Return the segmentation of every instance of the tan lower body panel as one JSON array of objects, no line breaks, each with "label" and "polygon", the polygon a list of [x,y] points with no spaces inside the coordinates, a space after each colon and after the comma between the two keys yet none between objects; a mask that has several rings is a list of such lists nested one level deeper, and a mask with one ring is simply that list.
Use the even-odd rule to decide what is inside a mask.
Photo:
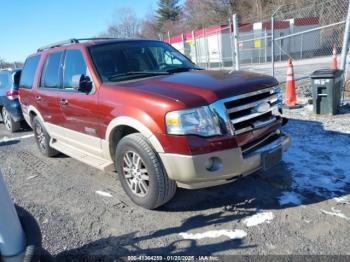
[{"label": "tan lower body panel", "polygon": [[[165,154],[159,154],[169,178],[176,181],[179,187],[194,189],[195,188],[203,188],[228,183],[233,181],[238,177],[247,175],[257,171],[262,168],[262,154],[280,147],[284,150],[283,151],[287,149],[290,143],[290,137],[285,135],[272,146],[271,144],[259,149],[259,151],[248,156],[244,158],[240,148],[237,148],[199,155],[184,155],[163,153]],[[217,162],[213,165],[213,160]],[[213,168],[208,167],[213,166]]]}]

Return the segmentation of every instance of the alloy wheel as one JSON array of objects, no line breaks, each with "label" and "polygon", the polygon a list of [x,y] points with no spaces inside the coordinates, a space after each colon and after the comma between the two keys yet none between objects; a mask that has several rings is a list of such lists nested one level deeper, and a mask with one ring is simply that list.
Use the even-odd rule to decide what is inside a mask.
[{"label": "alloy wheel", "polygon": [[2,111],[3,120],[5,125],[8,130],[11,130],[12,128],[11,116],[10,115],[4,107]]},{"label": "alloy wheel", "polygon": [[44,151],[46,150],[46,140],[45,135],[41,126],[37,124],[35,127],[35,135],[37,139],[40,149]]},{"label": "alloy wheel", "polygon": [[149,191],[149,177],[148,172],[144,163],[141,157],[136,152],[132,151],[127,151],[124,156],[123,161],[123,174],[129,187],[134,194],[140,197],[144,197]]}]

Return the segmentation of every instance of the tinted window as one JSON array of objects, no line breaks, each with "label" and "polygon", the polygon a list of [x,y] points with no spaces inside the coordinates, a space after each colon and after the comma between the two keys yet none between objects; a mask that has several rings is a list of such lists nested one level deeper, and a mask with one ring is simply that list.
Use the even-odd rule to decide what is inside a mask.
[{"label": "tinted window", "polygon": [[63,52],[56,52],[58,53],[53,53],[49,55],[48,56],[45,63],[42,75],[41,82],[41,87],[52,88],[59,88],[60,86],[60,70],[61,60]]},{"label": "tinted window", "polygon": [[177,72],[195,69],[199,69],[193,63],[171,46],[162,42],[156,41],[124,41],[108,44],[96,45],[89,48],[92,59],[103,82],[113,82],[129,80],[146,77],[150,77],[159,74],[164,74],[173,72]]},{"label": "tinted window", "polygon": [[7,73],[0,73],[0,89],[3,89],[9,86],[9,77]]},{"label": "tinted window", "polygon": [[40,60],[40,56],[38,54],[37,56],[29,57],[26,61],[23,68],[20,80],[20,87],[23,88],[32,88],[32,87],[34,80],[36,70]]},{"label": "tinted window", "polygon": [[78,50],[68,50],[66,53],[64,68],[63,85],[65,89],[72,89],[72,80],[73,76],[78,75],[85,75],[89,76],[86,64],[83,57],[82,53]]}]

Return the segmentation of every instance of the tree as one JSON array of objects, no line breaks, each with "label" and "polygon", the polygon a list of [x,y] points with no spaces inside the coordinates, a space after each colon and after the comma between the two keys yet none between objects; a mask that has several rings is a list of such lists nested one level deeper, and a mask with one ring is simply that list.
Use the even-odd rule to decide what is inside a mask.
[{"label": "tree", "polygon": [[101,36],[120,38],[135,38],[140,36],[140,31],[141,23],[140,19],[137,18],[135,14],[131,9],[127,8],[121,8],[115,13],[118,18],[116,21],[109,25],[107,32],[101,34]]},{"label": "tree", "polygon": [[184,4],[184,20],[186,21],[185,28],[188,30],[192,30],[207,27],[211,25],[220,24],[227,24],[231,13],[231,7],[227,7],[230,5],[234,5],[233,0],[229,1],[219,0],[200,0],[202,1],[194,0],[186,0]]},{"label": "tree", "polygon": [[157,23],[157,29],[158,33],[163,34],[169,31],[172,33],[179,33],[177,29],[175,28],[177,27],[181,17],[181,8],[179,4],[179,0],[160,0],[158,4],[158,8],[156,11],[157,17],[156,15]]},{"label": "tree", "polygon": [[149,13],[145,19],[141,22],[140,35],[141,37],[151,39],[159,39],[159,37],[158,24],[155,16],[153,12],[151,13]]},{"label": "tree", "polygon": [[9,62],[4,59],[0,57],[0,69],[15,68],[19,68],[23,67],[23,63],[21,62],[16,61],[14,62]]},{"label": "tree", "polygon": [[159,6],[156,12],[157,12],[158,16],[158,20],[161,24],[162,23],[168,20],[172,21],[176,21],[179,19],[180,11],[181,13],[181,8],[179,4],[179,0],[160,0],[159,2]]}]

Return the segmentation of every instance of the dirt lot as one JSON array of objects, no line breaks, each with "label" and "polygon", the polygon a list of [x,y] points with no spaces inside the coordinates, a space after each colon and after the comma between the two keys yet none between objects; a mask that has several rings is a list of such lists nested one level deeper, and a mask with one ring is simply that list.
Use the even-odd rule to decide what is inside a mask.
[{"label": "dirt lot", "polygon": [[40,155],[30,131],[23,131],[10,136],[0,124],[0,166],[16,203],[30,211],[37,219],[42,229],[44,247],[61,261],[79,256],[98,255],[122,256],[129,255],[182,255],[269,254],[350,254],[350,196],[350,111],[344,109],[343,114],[333,117],[328,116],[318,117],[313,116],[309,107],[285,112],[290,119],[284,130],[292,136],[293,142],[281,165],[268,172],[256,174],[224,186],[201,190],[178,190],[174,200],[157,211],[147,211],[132,204],[124,194],[115,175],[105,174],[64,155],[50,159]]}]

